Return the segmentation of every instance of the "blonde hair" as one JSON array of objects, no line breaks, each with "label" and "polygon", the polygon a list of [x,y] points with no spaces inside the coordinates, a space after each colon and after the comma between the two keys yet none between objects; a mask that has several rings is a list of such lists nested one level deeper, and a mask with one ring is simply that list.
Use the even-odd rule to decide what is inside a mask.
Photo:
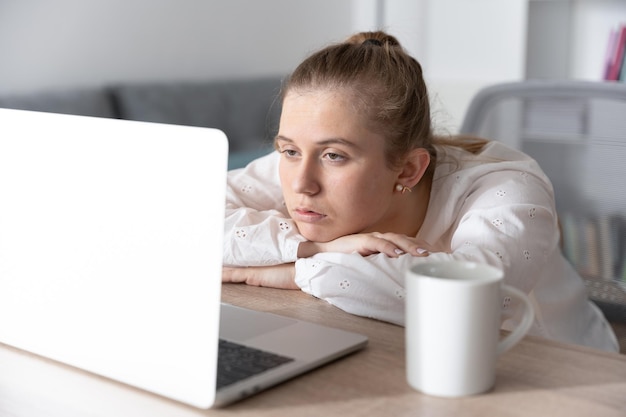
[{"label": "blonde hair", "polygon": [[[283,89],[283,99],[290,90],[302,93],[323,89],[332,91],[337,90],[350,94],[358,110],[363,114],[369,129],[384,136],[386,140],[385,155],[388,165],[398,167],[411,149],[424,148],[429,152],[433,161],[437,158],[434,145],[453,146],[460,147],[474,153],[480,151],[487,141],[483,139],[462,137],[435,137],[432,130],[429,98],[420,63],[406,52],[395,37],[381,31],[356,33],[344,42],[328,46],[313,54],[303,61],[286,80]],[[430,170],[434,169],[434,164],[431,164]]]}]

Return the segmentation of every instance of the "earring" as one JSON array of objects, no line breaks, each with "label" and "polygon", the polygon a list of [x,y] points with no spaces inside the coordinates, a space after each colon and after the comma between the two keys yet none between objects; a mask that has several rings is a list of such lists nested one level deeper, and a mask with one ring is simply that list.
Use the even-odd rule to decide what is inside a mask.
[{"label": "earring", "polygon": [[412,189],[408,187],[401,184],[396,184],[395,189],[398,192],[402,192],[400,193],[404,194],[408,192],[412,192]]}]

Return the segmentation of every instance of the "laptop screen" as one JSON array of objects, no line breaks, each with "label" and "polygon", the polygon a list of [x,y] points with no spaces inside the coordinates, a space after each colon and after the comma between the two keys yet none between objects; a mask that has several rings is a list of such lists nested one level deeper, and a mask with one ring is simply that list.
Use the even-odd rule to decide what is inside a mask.
[{"label": "laptop screen", "polygon": [[[214,394],[220,299],[224,198],[228,150],[227,138],[221,131],[213,129],[0,109],[0,306],[0,341],[50,358],[186,402],[205,396],[203,403],[210,403]],[[189,391],[192,385],[200,392]]]}]

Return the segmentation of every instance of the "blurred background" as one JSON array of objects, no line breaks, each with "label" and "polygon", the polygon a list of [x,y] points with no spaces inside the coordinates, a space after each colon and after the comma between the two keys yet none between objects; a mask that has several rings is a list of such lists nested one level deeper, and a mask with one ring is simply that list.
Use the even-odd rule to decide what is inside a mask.
[{"label": "blurred background", "polygon": [[331,42],[341,41],[353,32],[381,28],[396,36],[423,65],[435,108],[434,117],[437,127],[452,132],[457,130],[470,98],[483,86],[499,82],[532,78],[560,78],[601,79],[610,31],[626,20],[626,1],[614,0],[247,0],[0,0],[0,94],[14,94],[77,87],[101,86],[121,82],[249,78],[287,74],[309,53]]}]

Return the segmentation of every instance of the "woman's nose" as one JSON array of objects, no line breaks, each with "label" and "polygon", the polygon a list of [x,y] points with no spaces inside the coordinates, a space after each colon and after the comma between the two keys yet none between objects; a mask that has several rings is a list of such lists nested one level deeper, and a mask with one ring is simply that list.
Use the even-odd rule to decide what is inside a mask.
[{"label": "woman's nose", "polygon": [[299,194],[303,194],[312,195],[317,194],[320,190],[319,176],[318,167],[316,161],[313,161],[302,159],[298,167],[294,170],[293,185],[293,191]]}]

